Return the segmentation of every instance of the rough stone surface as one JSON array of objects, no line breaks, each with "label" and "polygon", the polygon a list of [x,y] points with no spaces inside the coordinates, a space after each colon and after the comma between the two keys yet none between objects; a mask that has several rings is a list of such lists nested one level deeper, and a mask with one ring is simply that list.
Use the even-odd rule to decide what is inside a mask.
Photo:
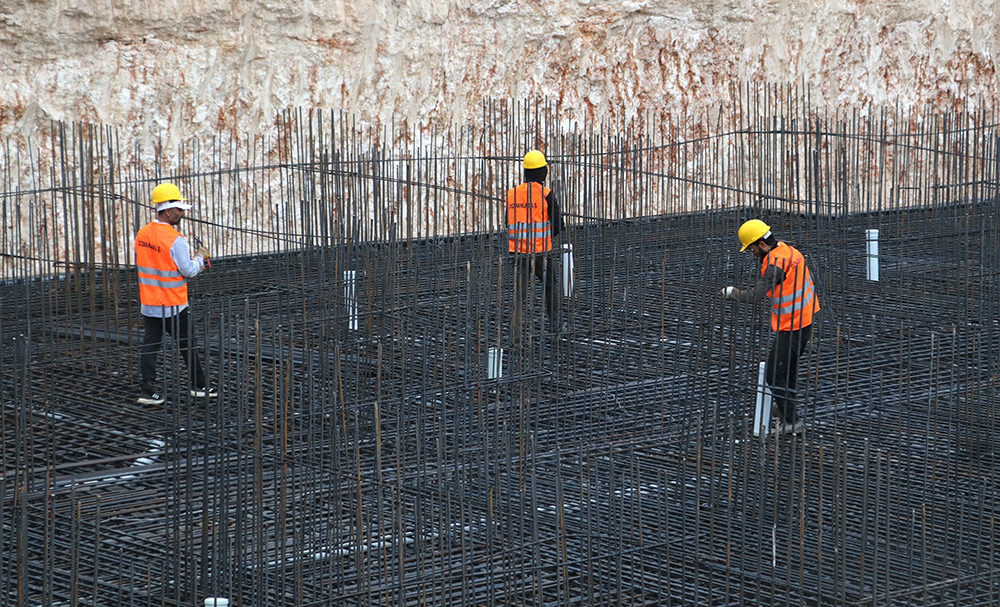
[{"label": "rough stone surface", "polygon": [[996,60],[1000,3],[994,0],[706,0],[472,0],[392,0],[156,0],[148,3],[131,0],[8,0],[0,6],[0,136],[28,136],[51,119],[90,121],[115,126],[141,143],[157,137],[167,147],[192,136],[234,129],[249,134],[272,128],[275,111],[291,106],[342,109],[374,124],[392,117],[416,124],[456,124],[476,116],[481,99],[547,96],[572,109],[576,116],[626,120],[644,111],[685,112],[725,104],[739,82],[797,83],[810,85],[813,105],[834,109],[890,104],[905,108],[992,103],[998,88]]}]

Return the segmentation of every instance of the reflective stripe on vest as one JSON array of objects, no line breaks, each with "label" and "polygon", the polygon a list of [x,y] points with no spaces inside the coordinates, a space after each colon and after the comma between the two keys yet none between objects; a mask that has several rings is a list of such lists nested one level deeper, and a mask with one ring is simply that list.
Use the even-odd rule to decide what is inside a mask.
[{"label": "reflective stripe on vest", "polygon": [[188,303],[187,280],[179,271],[170,254],[170,250],[180,233],[170,225],[156,222],[152,222],[141,228],[135,239],[136,260],[141,304],[149,306],[180,306]]},{"label": "reflective stripe on vest", "polygon": [[510,252],[525,253],[548,252],[552,247],[551,239],[552,227],[548,212],[546,197],[551,190],[535,182],[529,182],[510,189],[507,194],[508,248]]},{"label": "reflective stripe on vest", "polygon": [[542,222],[540,223],[518,223],[509,228],[509,240],[526,239],[551,235],[551,222]]},{"label": "reflective stripe on vest", "polygon": [[798,330],[812,323],[814,313],[820,309],[810,272],[806,266],[804,258],[799,251],[782,241],[768,253],[762,265],[762,276],[768,265],[775,265],[783,270],[786,279],[768,292],[772,302],[771,326],[773,330],[780,331]]},{"label": "reflective stripe on vest", "polygon": [[145,277],[140,272],[139,279],[139,284],[144,285],[171,289],[186,285],[186,279],[182,279],[179,281],[168,281]]},{"label": "reflective stripe on vest", "polygon": [[137,269],[140,274],[149,274],[166,278],[177,278],[186,279],[178,270],[167,270],[167,271],[155,269],[150,267],[138,266]]}]

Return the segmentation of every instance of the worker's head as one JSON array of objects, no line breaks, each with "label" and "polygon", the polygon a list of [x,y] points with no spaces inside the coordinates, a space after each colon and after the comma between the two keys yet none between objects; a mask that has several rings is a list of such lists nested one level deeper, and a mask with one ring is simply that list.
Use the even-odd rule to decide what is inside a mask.
[{"label": "worker's head", "polygon": [[759,258],[764,258],[777,243],[776,239],[772,234],[768,225],[762,221],[757,219],[752,219],[743,223],[739,229],[738,234],[740,240],[742,244],[741,252],[749,249]]},{"label": "worker's head", "polygon": [[157,219],[171,225],[177,225],[186,213],[193,206],[185,202],[186,199],[181,196],[179,189],[174,183],[162,183],[155,187],[152,194],[152,205],[156,208],[157,214]]},{"label": "worker's head", "polygon": [[532,182],[543,183],[547,176],[547,162],[543,153],[537,150],[531,150],[523,158],[524,182]]}]

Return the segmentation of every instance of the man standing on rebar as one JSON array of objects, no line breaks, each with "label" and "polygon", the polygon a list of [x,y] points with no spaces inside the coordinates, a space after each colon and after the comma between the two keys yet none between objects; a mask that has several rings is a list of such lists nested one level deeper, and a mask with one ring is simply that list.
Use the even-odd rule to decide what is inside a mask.
[{"label": "man standing on rebar", "polygon": [[753,304],[767,296],[771,298],[771,326],[775,334],[765,365],[765,380],[769,386],[782,422],[776,428],[776,434],[794,434],[802,432],[803,424],[796,414],[795,392],[798,362],[811,337],[813,316],[820,309],[810,272],[801,253],[793,247],[776,239],[772,234],[768,225],[756,218],[743,223],[738,232],[742,245],[741,252],[749,248],[762,262],[761,275],[753,289],[743,290],[729,285],[722,290],[724,299]]},{"label": "man standing on rebar", "polygon": [[138,271],[140,299],[144,328],[140,367],[140,404],[162,404],[165,398],[155,388],[157,360],[165,331],[178,340],[179,350],[186,362],[191,384],[190,393],[193,397],[212,398],[218,396],[215,388],[209,387],[198,355],[188,312],[187,278],[194,277],[204,269],[208,250],[202,245],[192,255],[186,238],[177,231],[176,227],[192,205],[186,203],[175,183],[163,183],[155,187],[152,194],[152,204],[156,209],[157,217],[138,231],[135,241],[136,263]]},{"label": "man standing on rebar", "polygon": [[[523,306],[527,298],[532,274],[542,281],[548,322],[558,332],[568,331],[568,323],[558,321],[559,304],[557,288],[557,278],[552,257],[552,238],[561,232],[562,224],[561,214],[555,193],[544,185],[548,169],[545,156],[539,150],[531,150],[524,156],[523,165],[524,183],[508,190],[506,198],[508,230],[508,250],[515,258],[516,301],[515,310]],[[520,315],[515,312],[515,326],[520,323]]]}]

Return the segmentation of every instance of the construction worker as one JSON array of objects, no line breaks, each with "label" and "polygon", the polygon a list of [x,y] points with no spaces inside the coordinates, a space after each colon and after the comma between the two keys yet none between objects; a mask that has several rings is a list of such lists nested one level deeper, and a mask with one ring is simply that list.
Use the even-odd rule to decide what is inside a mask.
[{"label": "construction worker", "polygon": [[[552,238],[560,233],[562,226],[562,219],[555,193],[544,185],[548,169],[546,158],[541,151],[531,150],[524,156],[523,165],[524,183],[508,190],[506,197],[508,232],[508,249],[515,259],[516,302],[515,309],[519,308],[526,299],[532,274],[542,281],[548,322],[558,332],[568,331],[568,322],[559,323],[558,308],[557,278],[552,257]],[[515,323],[519,323],[519,315],[515,313]]]},{"label": "construction worker", "polygon": [[735,302],[754,303],[768,296],[771,300],[771,326],[775,334],[765,365],[765,378],[781,419],[775,430],[776,434],[796,434],[802,432],[803,424],[796,414],[795,390],[798,362],[811,337],[814,314],[820,309],[810,272],[801,253],[793,247],[776,239],[772,234],[768,225],[756,218],[741,224],[738,235],[742,245],[741,252],[749,249],[762,261],[761,276],[752,289],[743,290],[729,285],[721,290],[724,298]]},{"label": "construction worker", "polygon": [[162,183],[155,187],[152,194],[152,204],[156,210],[156,218],[139,230],[134,242],[144,331],[140,367],[140,381],[141,393],[137,402],[141,404],[162,404],[165,398],[155,387],[157,360],[165,331],[177,340],[180,351],[186,362],[191,383],[190,394],[195,397],[212,398],[218,396],[215,388],[209,387],[196,349],[196,342],[192,333],[188,311],[187,279],[195,276],[204,269],[209,253],[202,245],[192,254],[187,240],[176,228],[191,205],[184,201],[177,186],[172,183]]}]

